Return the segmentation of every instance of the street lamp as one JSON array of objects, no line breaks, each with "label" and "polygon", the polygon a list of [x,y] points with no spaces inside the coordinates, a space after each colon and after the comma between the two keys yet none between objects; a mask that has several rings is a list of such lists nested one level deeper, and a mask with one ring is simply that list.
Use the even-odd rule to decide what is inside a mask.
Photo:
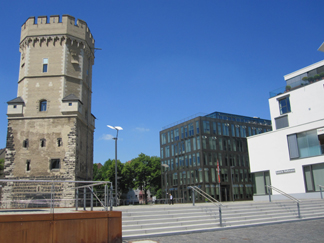
[{"label": "street lamp", "polygon": [[230,167],[231,173],[231,179],[232,191],[233,203],[234,201],[234,193],[233,182],[233,178],[232,169],[235,167],[233,166]]},{"label": "street lamp", "polygon": [[117,148],[118,132],[119,130],[123,130],[123,128],[119,126],[114,126],[116,127],[108,125],[106,126],[112,129],[115,129],[117,132],[116,137],[112,139],[116,140],[115,141],[115,206],[117,206]]},{"label": "street lamp", "polygon": [[[168,194],[167,187],[167,168],[168,168],[170,167],[166,164],[161,164],[164,168],[165,166],[165,173],[164,171],[165,176],[165,180],[166,194]],[[166,199],[168,199],[168,196],[166,196]],[[166,201],[165,202],[166,204]]]}]

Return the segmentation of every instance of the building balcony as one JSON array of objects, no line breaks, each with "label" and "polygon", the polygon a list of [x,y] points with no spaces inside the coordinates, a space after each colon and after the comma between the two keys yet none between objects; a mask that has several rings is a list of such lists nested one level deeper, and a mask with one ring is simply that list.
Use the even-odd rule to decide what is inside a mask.
[{"label": "building balcony", "polygon": [[281,94],[289,92],[293,90],[295,90],[311,84],[320,80],[308,81],[301,80],[296,82],[290,84],[290,85],[283,86],[274,90],[269,92],[270,98],[272,98]]}]

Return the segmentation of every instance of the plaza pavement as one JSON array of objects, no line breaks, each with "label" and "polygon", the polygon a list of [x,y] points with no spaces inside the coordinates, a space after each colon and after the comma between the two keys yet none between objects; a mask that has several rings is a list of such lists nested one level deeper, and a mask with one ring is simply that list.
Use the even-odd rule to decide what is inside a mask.
[{"label": "plaza pavement", "polygon": [[158,237],[151,237],[143,239],[124,240],[123,243],[195,243],[215,242],[226,243],[233,242],[237,243],[260,242],[286,243],[291,242],[305,242],[309,243],[316,242],[324,242],[324,219],[318,219],[314,220],[305,220],[286,223],[275,224],[240,228],[233,228],[199,233],[183,234]]}]

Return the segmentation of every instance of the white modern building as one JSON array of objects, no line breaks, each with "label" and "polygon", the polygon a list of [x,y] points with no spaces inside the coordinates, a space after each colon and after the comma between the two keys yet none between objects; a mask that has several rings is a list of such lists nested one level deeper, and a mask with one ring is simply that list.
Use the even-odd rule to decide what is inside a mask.
[{"label": "white modern building", "polygon": [[[255,201],[264,200],[268,200],[266,185],[270,185],[298,199],[305,198],[321,198],[319,185],[324,186],[324,72],[324,60],[284,76],[287,86],[270,93],[269,105],[273,131],[253,136],[247,138],[249,151],[250,167],[255,179],[255,190],[253,198]],[[272,189],[272,198],[277,199],[283,199],[282,195]],[[324,51],[324,45],[322,45],[319,50]]]}]

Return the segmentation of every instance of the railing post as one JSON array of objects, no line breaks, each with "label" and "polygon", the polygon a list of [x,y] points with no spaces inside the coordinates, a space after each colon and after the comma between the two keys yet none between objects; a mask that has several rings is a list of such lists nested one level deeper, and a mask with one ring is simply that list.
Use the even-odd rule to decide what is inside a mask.
[{"label": "railing post", "polygon": [[51,187],[51,211],[50,209],[51,213],[54,213],[54,204],[53,200],[54,200],[53,194],[54,190],[54,184],[52,184]]},{"label": "railing post", "polygon": [[298,215],[299,218],[301,218],[300,210],[300,206],[298,201],[297,203]]},{"label": "railing post", "polygon": [[222,215],[221,206],[219,206],[219,217],[220,225],[222,228]]},{"label": "railing post", "polygon": [[83,197],[84,201],[83,206],[84,211],[86,211],[86,188],[84,188],[84,193]]},{"label": "railing post", "polygon": [[193,206],[195,206],[195,194],[193,188],[192,190],[192,194]]},{"label": "railing post", "polygon": [[111,183],[110,197],[110,211],[114,210],[113,209],[113,204],[112,195],[113,187]]},{"label": "railing post", "polygon": [[77,188],[76,190],[76,197],[75,201],[76,211],[78,211],[78,197],[79,193]]},{"label": "railing post", "polygon": [[93,211],[93,187],[91,187],[91,200],[90,198],[91,202],[90,203],[91,207],[91,211]]},{"label": "railing post", "polygon": [[104,202],[105,210],[107,211],[108,206],[107,197],[107,184],[105,184],[104,187]]},{"label": "railing post", "polygon": [[271,198],[270,189],[267,185],[267,189],[269,197],[269,202],[271,202]]}]

